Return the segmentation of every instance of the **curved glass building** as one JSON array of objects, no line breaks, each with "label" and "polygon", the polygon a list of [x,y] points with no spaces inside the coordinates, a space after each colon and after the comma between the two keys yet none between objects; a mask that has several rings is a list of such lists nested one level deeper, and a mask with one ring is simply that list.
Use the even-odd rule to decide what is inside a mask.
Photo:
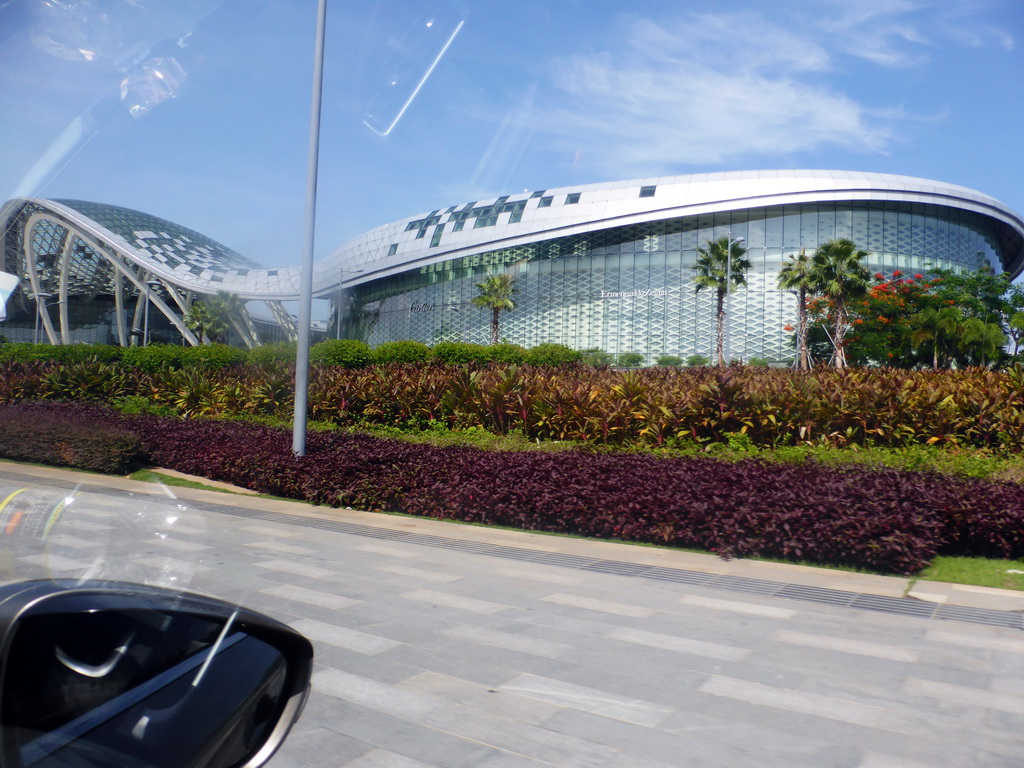
[{"label": "curved glass building", "polygon": [[[297,297],[298,269],[269,270],[197,232],[164,219],[122,207],[85,201],[15,198],[0,207],[0,270],[18,276],[19,284],[8,305],[8,317],[0,332],[12,341],[47,341],[56,345],[81,342],[129,345],[154,341],[195,344],[202,342],[183,322],[188,308],[196,298],[224,291],[239,299],[230,334],[233,342],[252,346],[268,335],[294,335],[294,322],[279,302]],[[254,323],[243,302],[256,299],[267,303],[273,323]]]},{"label": "curved glass building", "polygon": [[502,314],[502,337],[526,347],[549,341],[614,353],[640,352],[650,364],[660,354],[713,356],[716,301],[712,292],[696,293],[693,278],[698,246],[723,236],[742,237],[753,267],[747,276],[748,287],[734,292],[728,326],[735,358],[791,359],[791,333],[783,329],[796,318],[796,296],[778,290],[776,280],[784,258],[836,238],[849,238],[871,255],[867,263],[872,272],[925,272],[933,268],[1007,271],[1015,278],[1024,268],[1024,221],[994,198],[962,187],[909,177],[853,172],[781,170],[692,175],[541,190],[439,209],[378,228],[345,244],[327,261],[340,271],[334,280],[353,285],[342,323],[348,334],[372,343],[413,338],[430,344],[449,339],[488,343],[489,311],[470,305],[485,275],[504,271],[515,277],[517,309]]},{"label": "curved glass building", "polygon": [[[733,357],[784,360],[793,356],[786,325],[796,321],[796,297],[777,289],[776,278],[785,258],[836,238],[849,238],[869,253],[872,272],[991,269],[1017,277],[1024,269],[1024,220],[1006,206],[981,192],[935,181],[882,174],[812,170],[774,170],[676,176],[540,190],[451,206],[387,224],[354,238],[314,266],[314,297],[331,301],[328,335],[361,338],[371,344],[415,338],[430,345],[447,339],[488,343],[490,311],[472,306],[477,284],[490,274],[507,273],[515,277],[517,308],[502,314],[501,335],[510,342],[528,346],[554,341],[578,349],[642,353],[650,364],[661,354],[711,356],[714,346],[715,296],[695,290],[693,279],[698,247],[723,236],[742,238],[752,264],[747,288],[733,292],[728,326]],[[269,331],[294,338],[294,324],[279,302],[298,298],[299,268],[266,269],[192,230],[135,210],[80,201],[18,198],[0,208],[3,237],[0,270],[18,275],[20,283],[0,332],[13,339],[12,328],[57,342],[94,341],[137,344],[151,311],[156,320],[154,339],[199,343],[181,319],[193,299],[226,290],[244,302],[265,301],[276,321],[259,328],[243,311],[233,338],[250,345],[267,339]]]}]

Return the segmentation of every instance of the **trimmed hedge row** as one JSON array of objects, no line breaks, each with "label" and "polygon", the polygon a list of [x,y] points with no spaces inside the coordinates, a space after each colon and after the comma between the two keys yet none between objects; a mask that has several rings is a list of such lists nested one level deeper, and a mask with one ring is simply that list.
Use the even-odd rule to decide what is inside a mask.
[{"label": "trimmed hedge row", "polygon": [[[149,372],[165,368],[178,369],[195,366],[211,369],[247,364],[258,365],[293,365],[296,358],[296,344],[291,342],[272,343],[246,350],[222,344],[212,344],[193,347],[163,344],[123,348],[109,345],[85,344],[61,345],[3,342],[0,346],[0,361],[77,363],[93,360],[124,365]],[[352,369],[369,366],[435,361],[449,365],[501,363],[558,366],[580,361],[582,353],[560,344],[542,344],[529,349],[513,344],[482,345],[464,342],[440,342],[432,348],[418,341],[388,342],[373,348],[361,341],[345,339],[337,340],[328,339],[312,346],[309,357],[314,365],[337,366]]]},{"label": "trimmed hedge row", "polygon": [[795,466],[749,461],[729,463],[706,459],[661,459],[639,455],[613,456],[576,453],[497,453],[468,448],[439,448],[334,432],[309,433],[307,457],[294,458],[288,432],[249,423],[124,416],[102,407],[77,404],[23,404],[0,407],[0,414],[30,414],[35,424],[43,413],[64,423],[94,424],[106,432],[139,435],[155,464],[285,497],[334,506],[338,505],[547,531],[705,549],[726,557],[767,556],[911,575],[940,553],[1008,558],[1024,558],[1024,486],[888,469],[830,468],[812,463]]},{"label": "trimmed hedge row", "polygon": [[139,437],[118,422],[111,422],[100,412],[97,418],[80,418],[74,408],[33,407],[27,404],[20,406],[0,406],[0,457],[9,459],[76,468],[99,473],[124,475],[148,462],[148,456]]}]

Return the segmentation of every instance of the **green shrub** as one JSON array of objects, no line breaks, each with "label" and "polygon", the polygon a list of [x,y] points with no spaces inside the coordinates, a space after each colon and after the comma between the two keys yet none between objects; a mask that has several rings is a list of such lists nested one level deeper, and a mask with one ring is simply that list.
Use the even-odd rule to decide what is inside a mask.
[{"label": "green shrub", "polygon": [[11,342],[0,345],[0,361],[14,361],[25,362],[39,360],[51,360],[51,353],[48,351],[53,347],[50,345],[39,345],[27,342]]},{"label": "green shrub", "polygon": [[581,356],[581,362],[588,365],[598,367],[611,365],[613,361],[613,355],[598,348],[594,347],[585,349],[580,352]]},{"label": "green shrub", "polygon": [[432,348],[433,357],[443,363],[450,365],[459,365],[471,363],[485,364],[491,360],[488,347],[478,344],[463,342],[440,342]]},{"label": "green shrub", "polygon": [[645,356],[643,354],[635,352],[624,352],[617,355],[616,363],[619,367],[630,368],[635,368],[641,366],[645,360]]},{"label": "green shrub", "polygon": [[123,348],[105,344],[74,344],[64,345],[36,344],[25,342],[0,344],[0,361],[12,360],[23,361],[39,360],[63,363],[75,363],[90,360],[97,360],[103,362],[115,362],[121,359]]},{"label": "green shrub", "polygon": [[124,364],[146,372],[153,372],[166,367],[177,369],[182,366],[186,358],[186,348],[177,345],[157,344],[151,344],[146,346],[130,347],[123,349],[121,359]]},{"label": "green shrub", "polygon": [[555,343],[544,343],[531,348],[527,351],[526,363],[537,366],[559,366],[579,362],[582,357],[582,353],[564,345]]},{"label": "green shrub", "polygon": [[695,354],[686,358],[686,365],[689,367],[697,367],[706,366],[710,363],[710,359],[704,355]]},{"label": "green shrub", "polygon": [[178,416],[178,412],[173,406],[156,402],[146,397],[138,395],[131,395],[113,399],[110,404],[118,412],[131,416],[141,415],[164,416]]},{"label": "green shrub", "polygon": [[754,367],[769,367],[769,360],[765,358],[752,357],[747,360],[746,365]]},{"label": "green shrub", "polygon": [[335,366],[353,369],[365,367],[373,362],[374,356],[372,351],[367,344],[359,340],[347,339],[336,340],[332,339],[317,343],[310,349],[310,359],[311,363],[322,366]]},{"label": "green shrub", "polygon": [[383,365],[395,363],[399,364],[423,362],[429,359],[431,355],[431,349],[425,344],[412,340],[401,340],[403,341],[385,342],[374,349],[375,362]]},{"label": "green shrub", "polygon": [[518,365],[523,363],[526,358],[527,352],[526,348],[518,345],[507,343],[492,345],[488,347],[489,356],[491,360],[497,363]]},{"label": "green shrub", "polygon": [[182,367],[189,366],[196,366],[208,369],[219,369],[242,364],[246,362],[247,354],[245,350],[237,348],[224,344],[211,344],[191,347],[182,347]]},{"label": "green shrub", "polygon": [[286,365],[295,363],[297,354],[297,342],[275,342],[256,346],[247,352],[248,363],[259,366],[277,365],[282,364]]},{"label": "green shrub", "polygon": [[662,355],[657,358],[656,363],[658,366],[669,367],[679,367],[683,364],[683,360],[681,357],[673,355]]},{"label": "green shrub", "polygon": [[70,344],[64,345],[49,346],[54,355],[49,359],[65,363],[74,363],[92,360],[109,363],[120,361],[125,348],[104,344]]}]

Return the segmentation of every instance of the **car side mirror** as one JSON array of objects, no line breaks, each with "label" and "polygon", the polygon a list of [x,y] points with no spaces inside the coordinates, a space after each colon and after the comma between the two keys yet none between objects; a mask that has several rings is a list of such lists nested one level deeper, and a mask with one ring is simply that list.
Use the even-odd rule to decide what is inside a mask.
[{"label": "car side mirror", "polygon": [[6,768],[257,768],[273,755],[300,714],[309,690],[313,653],[309,640],[273,619],[212,598],[140,585],[115,582],[67,583],[40,581],[0,586],[0,764]]}]

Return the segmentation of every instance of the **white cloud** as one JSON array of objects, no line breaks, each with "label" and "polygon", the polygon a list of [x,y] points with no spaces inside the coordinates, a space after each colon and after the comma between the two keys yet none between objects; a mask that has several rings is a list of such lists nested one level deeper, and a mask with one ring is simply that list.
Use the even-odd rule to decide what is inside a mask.
[{"label": "white cloud", "polygon": [[908,68],[928,63],[930,56],[944,54],[955,45],[996,44],[1012,49],[1012,37],[985,24],[986,0],[967,0],[954,4],[929,0],[793,0],[770,15],[756,10],[728,13],[702,13],[662,22],[647,18],[626,18],[617,26],[618,42],[600,51],[581,53],[554,63],[550,89],[538,92],[529,124],[536,131],[554,136],[566,155],[583,156],[605,174],[620,176],[668,172],[680,166],[704,166],[833,149],[885,154],[905,125],[937,118],[916,116],[912,107],[860,101],[848,84],[886,75],[880,68]]},{"label": "white cloud", "polygon": [[835,65],[828,51],[809,35],[778,27],[757,14],[704,15],[682,23],[662,26],[644,18],[631,23],[624,48],[576,56],[559,63],[554,81],[557,92],[554,106],[536,111],[535,128],[558,136],[567,152],[580,149],[607,174],[631,175],[675,165],[711,165],[754,155],[776,155],[816,149],[829,145],[868,152],[884,152],[890,136],[885,122],[870,117],[862,105],[828,86],[822,77]]},{"label": "white cloud", "polygon": [[827,35],[837,49],[848,55],[865,59],[879,65],[904,67],[925,63],[928,59],[929,36],[922,26],[927,13],[920,13],[928,4],[906,0],[860,0],[856,4],[842,0],[831,0],[823,6],[824,10],[816,24]]}]

